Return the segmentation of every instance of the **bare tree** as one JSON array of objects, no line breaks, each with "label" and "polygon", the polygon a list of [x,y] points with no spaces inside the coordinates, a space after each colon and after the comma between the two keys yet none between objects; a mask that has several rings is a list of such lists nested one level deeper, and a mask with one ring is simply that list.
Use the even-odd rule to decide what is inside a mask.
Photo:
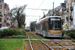
[{"label": "bare tree", "polygon": [[20,20],[22,25],[26,24],[25,23],[25,17],[26,15],[25,14],[21,14],[20,18],[21,16],[21,20]]},{"label": "bare tree", "polygon": [[25,16],[26,16],[23,12],[25,8],[27,5],[23,5],[25,6],[17,7],[16,7],[11,10],[12,16],[14,16],[18,22],[18,27],[21,28],[21,25],[25,23]]}]

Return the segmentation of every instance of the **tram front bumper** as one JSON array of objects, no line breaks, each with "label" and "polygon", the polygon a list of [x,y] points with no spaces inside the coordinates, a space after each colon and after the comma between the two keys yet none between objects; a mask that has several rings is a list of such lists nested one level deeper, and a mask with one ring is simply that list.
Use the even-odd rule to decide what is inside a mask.
[{"label": "tram front bumper", "polygon": [[62,37],[62,33],[58,34],[54,34],[48,33],[48,37]]}]

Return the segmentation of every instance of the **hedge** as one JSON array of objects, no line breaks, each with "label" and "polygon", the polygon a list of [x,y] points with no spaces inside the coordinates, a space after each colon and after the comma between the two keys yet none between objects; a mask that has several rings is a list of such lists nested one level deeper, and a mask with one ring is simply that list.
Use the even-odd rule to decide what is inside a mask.
[{"label": "hedge", "polygon": [[75,29],[71,29],[73,30],[70,30],[68,35],[73,38],[75,38]]},{"label": "hedge", "polygon": [[25,38],[25,35],[12,35],[14,36],[10,36],[8,37],[15,38]]},{"label": "hedge", "polygon": [[25,35],[25,29],[14,29],[10,28],[8,29],[0,30],[0,37],[8,36],[19,35]]},{"label": "hedge", "polygon": [[62,35],[66,34],[67,35],[73,38],[75,38],[75,29],[71,29],[73,30],[66,30],[68,31],[64,30],[62,31]]},{"label": "hedge", "polygon": [[66,31],[64,30],[62,30],[62,35],[63,37],[65,33],[66,35]]}]

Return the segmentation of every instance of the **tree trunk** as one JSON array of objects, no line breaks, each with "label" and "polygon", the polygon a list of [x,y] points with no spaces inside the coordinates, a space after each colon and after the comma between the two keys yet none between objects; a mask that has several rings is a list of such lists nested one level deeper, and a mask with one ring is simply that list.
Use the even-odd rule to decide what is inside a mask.
[{"label": "tree trunk", "polygon": [[20,18],[20,14],[18,14],[17,19],[18,23],[18,27],[21,28],[21,23]]},{"label": "tree trunk", "polygon": [[21,28],[21,25],[18,21],[18,27]]}]

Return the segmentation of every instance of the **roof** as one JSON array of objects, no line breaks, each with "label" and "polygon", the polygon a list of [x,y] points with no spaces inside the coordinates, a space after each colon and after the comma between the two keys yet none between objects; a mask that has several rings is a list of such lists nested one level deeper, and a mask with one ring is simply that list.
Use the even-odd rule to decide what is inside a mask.
[{"label": "roof", "polygon": [[37,22],[35,23],[38,24],[42,21],[49,18],[53,17],[57,17],[61,18],[61,16],[48,16],[44,18]]}]

